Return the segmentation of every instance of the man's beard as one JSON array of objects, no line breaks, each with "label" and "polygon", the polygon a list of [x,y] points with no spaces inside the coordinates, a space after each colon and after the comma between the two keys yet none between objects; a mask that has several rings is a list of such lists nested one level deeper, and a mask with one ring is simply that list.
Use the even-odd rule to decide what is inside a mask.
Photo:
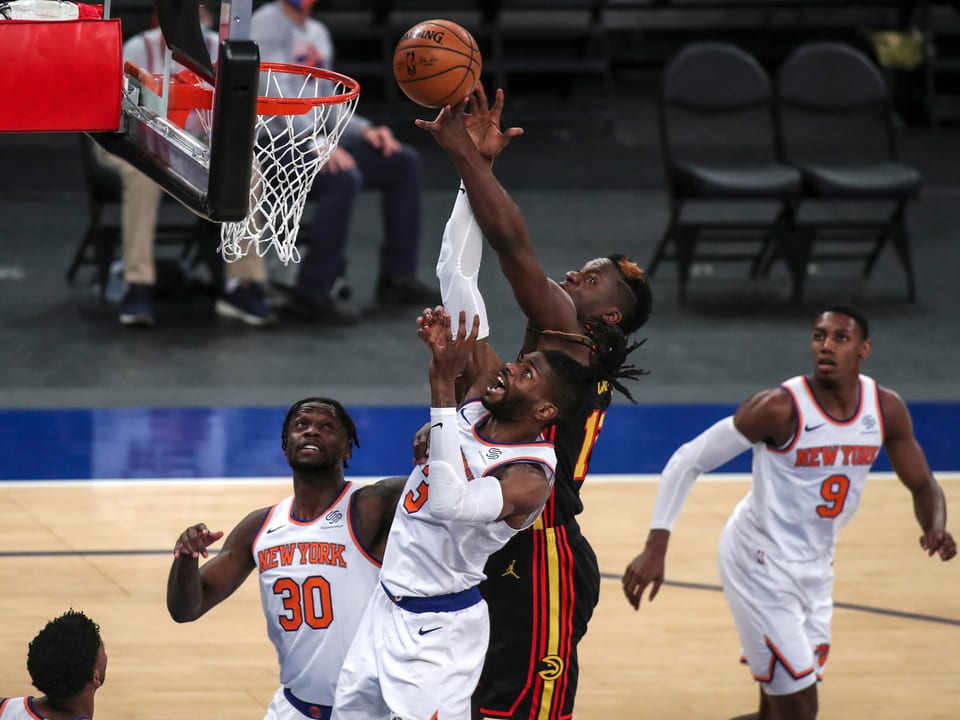
[{"label": "man's beard", "polygon": [[293,471],[304,475],[317,474],[337,468],[340,464],[340,460],[333,460],[325,458],[312,461],[303,461],[296,458],[289,460],[289,465]]},{"label": "man's beard", "polygon": [[510,421],[515,420],[522,403],[521,399],[506,395],[496,402],[489,402],[486,397],[481,397],[481,403],[494,419],[501,421]]}]

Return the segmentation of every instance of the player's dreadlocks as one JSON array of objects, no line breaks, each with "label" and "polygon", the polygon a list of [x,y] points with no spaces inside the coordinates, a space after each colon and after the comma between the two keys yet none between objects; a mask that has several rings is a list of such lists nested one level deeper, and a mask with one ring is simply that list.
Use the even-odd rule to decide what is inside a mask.
[{"label": "player's dreadlocks", "polygon": [[584,327],[590,342],[591,357],[589,365],[599,379],[608,381],[612,387],[621,393],[632,402],[636,402],[629,390],[622,384],[621,380],[635,380],[650,372],[631,364],[625,364],[627,356],[643,344],[647,339],[631,342],[627,335],[618,326],[599,319],[584,322]]},{"label": "player's dreadlocks", "polygon": [[596,380],[605,381],[631,401],[636,402],[629,390],[620,381],[626,379],[634,380],[650,372],[631,364],[624,364],[628,355],[642,345],[646,340],[631,342],[618,325],[597,318],[584,322],[585,335],[557,331],[532,329],[540,334],[558,337],[571,342],[584,345],[590,349],[589,369]]}]

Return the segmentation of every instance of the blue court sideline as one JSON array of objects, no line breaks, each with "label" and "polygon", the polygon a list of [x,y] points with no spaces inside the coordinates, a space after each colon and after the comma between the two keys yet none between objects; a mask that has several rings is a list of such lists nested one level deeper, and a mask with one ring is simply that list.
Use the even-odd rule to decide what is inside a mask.
[{"label": "blue court sideline", "polygon": [[[287,476],[290,472],[280,448],[280,430],[286,407],[195,407],[183,408],[0,409],[0,480],[57,480],[152,478],[238,478]],[[650,405],[614,405],[609,412],[593,458],[590,472],[600,474],[658,473],[675,448],[736,408],[731,404],[659,404]],[[425,406],[354,406],[347,408],[356,422],[361,445],[347,471],[350,476],[406,475],[411,467],[411,436],[428,417]],[[960,403],[911,402],[916,435],[934,471],[960,471],[960,453],[956,441],[956,429],[960,424]],[[749,472],[749,454],[743,454],[719,472]],[[873,470],[890,471],[885,455],[881,454]]]}]

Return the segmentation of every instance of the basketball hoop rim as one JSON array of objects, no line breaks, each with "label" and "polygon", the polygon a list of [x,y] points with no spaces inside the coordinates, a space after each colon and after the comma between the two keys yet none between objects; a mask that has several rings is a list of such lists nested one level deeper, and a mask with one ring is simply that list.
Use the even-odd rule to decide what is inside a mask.
[{"label": "basketball hoop rim", "polygon": [[[258,96],[257,114],[263,116],[301,115],[318,106],[332,106],[348,103],[356,99],[360,92],[360,83],[349,76],[326,69],[287,63],[264,62],[260,64],[260,70],[314,78],[333,82],[343,87],[346,91],[335,95],[326,95],[293,98]],[[175,81],[171,86],[169,108],[179,110],[196,110],[209,109],[214,92],[197,78],[197,84]],[[162,75],[147,73],[132,62],[127,61],[124,66],[124,72],[155,92],[162,86]],[[174,74],[170,80],[178,79]]]},{"label": "basketball hoop rim", "polygon": [[349,102],[359,97],[360,83],[349,76],[326,69],[294,64],[266,62],[260,64],[260,69],[289,74],[297,74],[330,81],[343,86],[347,92],[335,95],[299,98],[277,98],[258,96],[257,112],[260,115],[292,115],[303,114],[313,107],[324,105],[336,105]]}]

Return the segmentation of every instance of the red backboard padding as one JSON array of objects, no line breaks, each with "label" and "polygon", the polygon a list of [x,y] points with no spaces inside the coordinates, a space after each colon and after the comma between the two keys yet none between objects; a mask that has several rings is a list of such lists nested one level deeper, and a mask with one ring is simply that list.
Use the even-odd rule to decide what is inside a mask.
[{"label": "red backboard padding", "polygon": [[107,131],[115,131],[119,129],[122,82],[122,37],[120,19],[66,21],[0,20],[0,132]]}]

